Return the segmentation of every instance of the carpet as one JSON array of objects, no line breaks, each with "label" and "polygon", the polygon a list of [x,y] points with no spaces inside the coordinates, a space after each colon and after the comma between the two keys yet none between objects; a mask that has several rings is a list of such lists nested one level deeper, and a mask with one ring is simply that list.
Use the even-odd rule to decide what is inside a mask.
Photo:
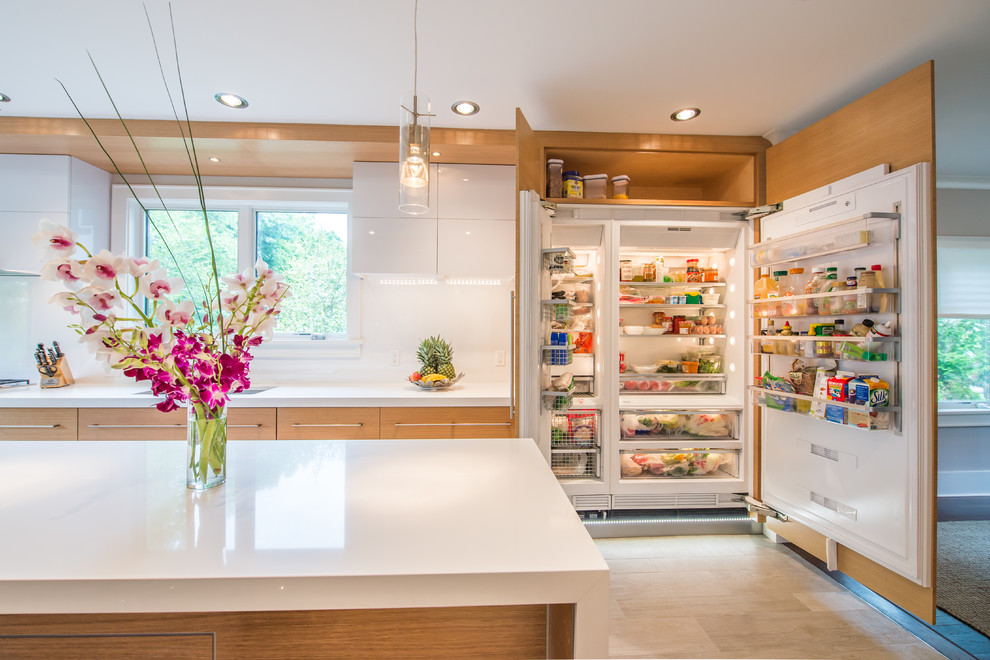
[{"label": "carpet", "polygon": [[938,607],[985,635],[990,637],[990,521],[951,521],[937,523],[937,547],[936,602]]}]

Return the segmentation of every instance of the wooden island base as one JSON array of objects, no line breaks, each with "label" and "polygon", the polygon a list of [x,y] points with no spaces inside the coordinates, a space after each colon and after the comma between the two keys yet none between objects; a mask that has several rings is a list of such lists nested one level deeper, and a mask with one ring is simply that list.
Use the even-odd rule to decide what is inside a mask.
[{"label": "wooden island base", "polygon": [[0,657],[10,660],[34,660],[57,657],[63,660],[140,658],[144,660],[241,660],[353,658],[466,658],[496,657],[501,658],[573,658],[573,605],[538,605],[341,610],[182,613],[0,615]]}]

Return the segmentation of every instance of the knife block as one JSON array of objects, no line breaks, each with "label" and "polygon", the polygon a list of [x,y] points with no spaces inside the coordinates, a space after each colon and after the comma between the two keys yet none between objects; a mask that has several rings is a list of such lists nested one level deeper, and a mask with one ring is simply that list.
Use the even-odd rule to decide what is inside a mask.
[{"label": "knife block", "polygon": [[73,384],[74,380],[65,357],[57,359],[55,364],[51,366],[38,366],[41,377],[39,384],[41,388],[57,388],[67,386]]}]

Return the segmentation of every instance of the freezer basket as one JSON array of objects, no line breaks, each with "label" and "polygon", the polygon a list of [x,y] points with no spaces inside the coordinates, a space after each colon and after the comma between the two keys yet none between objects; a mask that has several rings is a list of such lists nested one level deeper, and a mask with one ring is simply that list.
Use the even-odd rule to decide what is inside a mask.
[{"label": "freezer basket", "polygon": [[599,412],[595,410],[574,410],[564,414],[556,414],[552,416],[551,429],[551,447],[555,449],[562,448],[577,449],[581,448],[590,449],[598,446]]},{"label": "freezer basket", "polygon": [[551,453],[551,470],[559,478],[595,478],[599,477],[598,454],[596,449],[589,450],[559,450]]}]

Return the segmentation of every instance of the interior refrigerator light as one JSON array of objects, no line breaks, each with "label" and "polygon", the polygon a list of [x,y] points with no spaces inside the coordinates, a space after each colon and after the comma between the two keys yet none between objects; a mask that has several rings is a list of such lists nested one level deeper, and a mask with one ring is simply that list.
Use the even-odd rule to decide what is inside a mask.
[{"label": "interior refrigerator light", "polygon": [[736,367],[735,363],[730,363],[729,366],[729,371],[733,373],[736,371]]},{"label": "interior refrigerator light", "polygon": [[[731,345],[735,345],[736,341],[734,336],[729,338],[729,344]],[[712,340],[712,343],[714,343],[714,340]]]},{"label": "interior refrigerator light", "polygon": [[728,316],[730,319],[734,319],[736,315],[734,310],[731,310],[728,315]]},{"label": "interior refrigerator light", "polygon": [[734,266],[735,264],[735,257],[731,257],[728,262],[730,267]]},{"label": "interior refrigerator light", "polygon": [[733,284],[728,287],[730,293],[734,293],[736,289],[735,285]]}]

